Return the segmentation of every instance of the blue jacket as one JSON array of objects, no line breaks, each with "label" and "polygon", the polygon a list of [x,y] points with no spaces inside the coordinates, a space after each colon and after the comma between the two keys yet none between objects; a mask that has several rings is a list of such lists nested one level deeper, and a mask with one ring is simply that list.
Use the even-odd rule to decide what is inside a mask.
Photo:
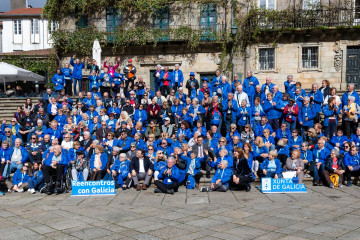
[{"label": "blue jacket", "polygon": [[[1,132],[5,133],[5,128],[7,127],[11,129],[12,132],[12,130],[13,125],[12,124],[6,125],[4,122],[1,126]],[[16,134],[18,133],[20,129],[20,125],[19,124],[15,124],[15,130]]]},{"label": "blue jacket", "polygon": [[274,132],[270,124],[268,123],[266,123],[263,127],[260,122],[257,126],[256,124],[255,131],[255,136],[261,136],[263,135],[263,131],[264,129],[268,129],[270,130],[270,134],[272,134]]},{"label": "blue jacket", "polygon": [[145,109],[144,111],[144,109],[140,111],[139,109],[136,109],[134,115],[133,115],[135,122],[136,122],[140,121],[141,118],[141,123],[142,122],[146,122],[147,120],[147,113]]},{"label": "blue jacket", "polygon": [[232,106],[231,109],[229,109],[228,104],[229,101],[226,99],[227,100],[223,100],[222,105],[223,107],[224,119],[226,119],[226,117],[228,110],[230,110],[232,111],[232,119],[235,120],[236,120],[237,114],[238,110],[239,112],[239,106],[238,108],[237,101],[234,99],[232,99],[231,104],[232,102]]},{"label": "blue jacket", "polygon": [[274,137],[270,135],[267,139],[265,137],[261,137],[263,138],[263,142],[266,143],[270,143],[274,145],[275,145],[275,141]]},{"label": "blue jacket", "polygon": [[51,81],[54,85],[56,91],[58,91],[64,89],[65,79],[64,80],[64,75],[55,73],[51,80]]},{"label": "blue jacket", "polygon": [[[165,71],[161,71],[160,75],[160,79],[161,83],[160,81],[160,86],[163,86],[165,79],[164,80]],[[167,80],[169,84],[169,88],[170,87],[172,86],[172,74],[169,70],[168,72],[168,76]]]},{"label": "blue jacket", "polygon": [[73,67],[73,78],[82,80],[82,69],[85,68],[85,64],[82,62],[81,62],[78,64],[77,65],[71,57],[70,63]]},{"label": "blue jacket", "polygon": [[350,141],[355,143],[355,145],[359,147],[360,145],[360,136],[355,135],[357,134],[352,134],[350,140]]},{"label": "blue jacket", "polygon": [[211,183],[216,183],[217,180],[221,179],[222,185],[227,185],[225,186],[229,187],[229,182],[231,178],[232,174],[232,170],[228,168],[224,168],[226,169],[217,169],[211,181]]},{"label": "blue jacket", "polygon": [[144,140],[140,139],[137,141],[136,142],[133,138],[132,141],[132,142],[136,144],[137,149],[141,149],[145,150],[145,144]]},{"label": "blue jacket", "polygon": [[177,105],[173,104],[171,107],[171,111],[174,117],[180,115],[181,115],[181,111],[183,107],[181,104]]},{"label": "blue jacket", "polygon": [[312,91],[308,93],[308,97],[313,97],[314,99],[314,105],[316,113],[319,112],[320,114],[321,110],[321,105],[323,102],[323,96],[322,92],[318,90],[316,93],[312,93],[314,92]]},{"label": "blue jacket", "polygon": [[120,178],[124,179],[127,178],[128,174],[130,173],[129,168],[130,162],[132,161],[126,160],[122,162],[118,159],[116,159],[111,169],[111,171],[114,170],[118,173],[119,173],[118,179]]},{"label": "blue jacket", "polygon": [[[17,137],[13,135],[10,136],[12,143],[13,146],[15,143],[15,141]],[[5,136],[3,136],[0,138],[2,142],[6,140],[7,140],[6,134]]]},{"label": "blue jacket", "polygon": [[88,109],[91,105],[95,105],[94,106],[96,105],[96,101],[95,101],[94,97],[91,97],[90,99],[86,97],[87,98],[84,98],[82,102]]},{"label": "blue jacket", "polygon": [[219,86],[218,89],[219,87],[222,91],[222,97],[223,99],[227,99],[228,95],[229,92],[230,94],[231,90],[231,85],[227,82],[224,83],[220,82],[221,83],[217,86]]},{"label": "blue jacket", "polygon": [[[21,156],[22,154],[21,163],[24,164],[28,159],[28,153],[25,147],[21,146],[20,145]],[[7,152],[8,156],[8,159],[11,160],[12,154],[13,156],[14,148],[15,148],[13,145],[12,148],[11,146]]]},{"label": "blue jacket", "polygon": [[252,114],[251,109],[251,107],[247,107],[243,108],[244,107],[239,107],[238,111],[238,115],[237,115],[239,119],[237,123],[237,124],[241,126],[245,126],[246,124],[250,123]]},{"label": "blue jacket", "polygon": [[72,69],[68,68],[65,68],[65,67],[61,69],[61,71],[63,75],[65,80],[70,80],[72,83]]},{"label": "blue jacket", "polygon": [[287,156],[290,156],[290,150],[288,145],[286,145],[283,147],[278,149],[278,155],[283,154]]},{"label": "blue jacket", "polygon": [[226,139],[228,143],[232,142],[232,140],[234,136],[238,136],[240,140],[241,138],[241,137],[240,133],[236,130],[235,131],[232,136],[231,138],[230,136],[230,132],[227,132],[226,137]]},{"label": "blue jacket", "polygon": [[[276,174],[279,176],[283,171],[282,166],[281,168],[281,163],[279,159],[274,159],[276,166]],[[267,157],[260,166],[260,169],[262,170],[266,169],[264,170],[267,170],[269,164],[269,160]]]},{"label": "blue jacket", "polygon": [[171,85],[173,88],[175,85],[175,81],[176,83],[175,78],[176,73],[177,71],[178,82],[178,86],[182,86],[184,78],[183,76],[183,72],[179,69],[178,71],[175,70],[172,72]]},{"label": "blue jacket", "polygon": [[336,126],[338,122],[337,118],[337,115],[341,114],[340,113],[340,109],[337,107],[336,106],[335,111],[333,110],[329,110],[329,105],[325,105],[323,108],[324,120],[324,124],[322,125],[327,126],[329,125],[329,117],[335,115],[335,122]]},{"label": "blue jacket", "polygon": [[157,161],[159,162],[155,162],[154,165],[154,171],[159,171],[166,167],[167,167],[167,162],[165,161]]},{"label": "blue jacket", "polygon": [[90,90],[95,86],[98,90],[100,86],[99,79],[100,79],[99,76],[95,75],[90,75],[88,76],[89,84],[89,88]]},{"label": "blue jacket", "polygon": [[119,117],[119,116],[121,112],[121,111],[118,107],[114,108],[115,107],[110,107],[107,112],[108,116],[110,113],[114,113],[115,115],[115,117]]},{"label": "blue jacket", "polygon": [[316,162],[316,163],[321,162],[323,165],[330,154],[330,150],[329,149],[325,147],[320,151],[318,150],[317,145],[313,150],[313,160],[317,161]]},{"label": "blue jacket", "polygon": [[291,136],[291,132],[287,127],[286,129],[284,133],[283,133],[281,129],[280,128],[276,130],[276,140],[280,140],[281,138],[285,138],[289,139]]},{"label": "blue jacket", "polygon": [[339,144],[340,149],[345,141],[348,142],[349,142],[349,139],[345,136],[344,135],[340,137],[336,136],[333,136],[330,141],[330,142],[335,148],[336,144],[336,143],[340,143]]},{"label": "blue jacket", "polygon": [[160,172],[158,176],[158,179],[163,180],[163,182],[165,185],[172,184],[174,182],[178,182],[180,178],[180,172],[178,168],[174,165],[171,169],[171,175],[163,173],[168,169],[166,166],[160,170]]},{"label": "blue jacket", "polygon": [[[101,165],[100,169],[103,170],[105,169],[108,161],[108,157],[106,153],[101,153],[100,159],[101,161]],[[91,170],[95,169],[94,162],[95,162],[95,158],[96,154],[92,154],[90,161],[90,166]]]},{"label": "blue jacket", "polygon": [[182,130],[180,127],[177,132],[176,137],[178,138],[179,135],[182,134],[189,139],[193,138],[192,137],[192,133],[190,129],[189,128]]},{"label": "blue jacket", "polygon": [[[206,113],[206,109],[203,106],[199,105],[198,112],[199,110],[200,114],[204,114]],[[191,105],[188,112],[189,114],[193,114],[195,113],[195,109],[194,109],[193,105]],[[198,113],[197,116],[195,118],[191,117],[192,119],[191,125],[192,123],[193,125],[193,122],[198,120],[200,118],[198,117],[199,115]]]},{"label": "blue jacket", "polygon": [[[105,73],[101,73],[99,79],[100,77],[100,84],[104,84],[103,83],[105,80],[104,81]],[[107,73],[109,79],[109,83],[112,83],[113,81],[113,79],[110,73]]]},{"label": "blue jacket", "polygon": [[92,112],[89,110],[85,113],[88,114],[89,118],[92,119],[97,116],[99,116],[98,112],[95,110]]},{"label": "blue jacket", "polygon": [[269,153],[268,148],[267,150],[266,146],[260,147],[262,148],[255,146],[257,145],[252,144],[253,154],[254,158],[261,156],[261,154],[265,153]]},{"label": "blue jacket", "polygon": [[49,134],[51,138],[52,141],[55,138],[60,139],[62,134],[61,135],[62,129],[60,127],[56,127],[58,128],[54,131],[52,128],[48,128],[45,133],[45,134]]},{"label": "blue jacket", "polygon": [[[193,174],[195,175],[200,171],[201,165],[201,164],[204,160],[204,159],[208,157],[209,156],[204,156],[204,158],[200,158],[196,157],[195,160],[195,164]],[[186,161],[187,163],[186,169],[186,173],[187,173],[192,161],[190,157],[186,157],[182,155],[179,155],[179,159],[180,158]]]},{"label": "blue jacket", "polygon": [[303,103],[303,99],[299,97],[302,96],[300,97],[305,97],[306,95],[305,91],[303,90],[302,90],[303,92],[298,95],[294,94],[291,94],[290,97],[295,99],[297,106],[298,104],[299,109],[302,107]]},{"label": "blue jacket", "polygon": [[347,101],[349,96],[353,96],[355,97],[355,104],[356,102],[359,106],[360,103],[359,98],[359,94],[355,91],[354,91],[349,95],[348,91],[347,93],[346,91],[342,96],[341,101],[342,103],[342,107],[346,105],[348,105],[348,102]]},{"label": "blue jacket", "polygon": [[[203,135],[201,136],[206,137],[206,128],[202,126],[201,128],[200,135]],[[198,132],[198,130],[196,126],[195,126],[193,130],[193,134],[194,136],[195,132]]]},{"label": "blue jacket", "polygon": [[[215,75],[213,78],[211,82],[212,87],[212,91],[215,92],[217,92],[217,90],[219,86],[219,85],[216,85],[216,83],[219,83],[220,85],[222,76],[223,75],[219,75],[218,79]],[[209,95],[212,96],[212,94]]]},{"label": "blue jacket", "polygon": [[121,83],[122,81],[123,83],[123,75],[124,74],[120,73],[115,72],[113,77],[113,81],[115,85],[119,86]]},{"label": "blue jacket", "polygon": [[26,173],[27,172],[23,173],[22,174],[20,169],[17,169],[13,176],[13,177],[12,181],[14,185],[18,185],[21,181],[23,184],[28,182],[30,178],[30,176]]},{"label": "blue jacket", "polygon": [[[61,151],[63,152],[60,154],[62,154],[61,159],[59,162],[59,164],[67,166],[69,164],[69,160],[68,155],[65,151]],[[53,151],[52,153],[50,153],[48,157],[44,160],[44,164],[47,166],[50,166],[52,161],[52,159],[54,155]]]},{"label": "blue jacket", "polygon": [[[51,111],[52,105],[54,104],[50,103],[47,105],[47,112],[50,116],[52,114]],[[57,107],[58,110],[60,107],[58,103],[56,103]]]},{"label": "blue jacket", "polygon": [[[274,91],[272,90],[275,85],[276,84],[270,83],[269,90],[271,93]],[[261,92],[265,94],[265,88],[267,85],[268,84],[263,84],[261,88]]]},{"label": "blue jacket", "polygon": [[357,154],[353,156],[350,153],[346,153],[344,159],[344,163],[346,167],[350,166],[354,167],[355,166],[360,166],[360,158],[359,154]]},{"label": "blue jacket", "polygon": [[235,85],[238,81],[241,85],[242,81],[240,80],[233,80],[231,84],[231,89],[234,94],[236,90],[236,87]]},{"label": "blue jacket", "polygon": [[230,170],[233,166],[233,158],[231,156],[227,155],[223,157],[223,159],[220,158],[222,157],[217,157],[217,160],[215,161],[208,161],[208,165],[215,169],[217,169],[217,166],[222,162],[220,161],[225,160],[229,163],[228,164],[227,168],[230,168]]},{"label": "blue jacket", "polygon": [[285,92],[289,94],[289,95],[294,93],[296,88],[296,84],[294,84],[290,85],[291,81],[290,83],[287,81],[285,81],[284,84],[285,88]]},{"label": "blue jacket", "polygon": [[9,149],[9,148],[6,149],[0,148],[0,162],[4,160],[3,159],[6,161],[10,160],[8,153]]},{"label": "blue jacket", "polygon": [[122,148],[123,151],[126,151],[130,150],[131,143],[131,139],[132,138],[128,137],[124,140],[121,138],[118,140],[116,145],[121,148]]},{"label": "blue jacket", "polygon": [[277,105],[276,106],[272,105],[272,102],[275,102],[278,104],[279,103],[273,100],[271,102],[267,100],[265,100],[263,107],[264,110],[268,119],[273,119],[280,118],[282,114],[277,108]]},{"label": "blue jacket", "polygon": [[[303,126],[307,126],[310,127],[314,125],[313,120],[315,117],[317,112],[315,106],[311,106],[309,103],[308,107],[303,106],[299,109],[298,120],[299,122],[303,122]],[[308,117],[308,121],[305,121],[306,116]]]},{"label": "blue jacket", "polygon": [[58,127],[59,126],[63,127],[66,123],[67,125],[67,116],[65,115],[57,115],[56,117],[55,115],[54,121],[55,119],[58,123]]},{"label": "blue jacket", "polygon": [[308,149],[306,152],[302,151],[301,152],[301,159],[306,160],[308,160],[309,163],[313,161],[313,155],[312,151]]},{"label": "blue jacket", "polygon": [[[291,148],[293,150],[302,148],[301,147],[302,142],[303,144],[303,138],[300,136],[298,136],[296,140],[291,136],[290,140],[289,138],[288,144]],[[299,145],[299,147],[297,148],[292,147],[295,145]]]},{"label": "blue jacket", "polygon": [[[251,96],[254,92],[255,94],[255,89],[258,84],[259,86],[259,82],[257,78],[253,76],[249,77],[251,78],[247,77],[245,78],[243,84],[243,88],[244,92],[248,94],[248,96]],[[253,83],[253,85],[248,84],[252,81]]]}]

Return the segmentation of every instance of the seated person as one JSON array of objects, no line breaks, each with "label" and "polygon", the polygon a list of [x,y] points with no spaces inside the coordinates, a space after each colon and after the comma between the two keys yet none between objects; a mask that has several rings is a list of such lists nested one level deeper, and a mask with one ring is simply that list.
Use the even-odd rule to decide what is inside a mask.
[{"label": "seated person", "polygon": [[[118,159],[116,159],[111,169],[112,175],[115,180],[115,188],[119,188],[120,185],[124,191],[125,190],[130,187],[131,179],[131,175],[129,169],[130,161],[126,159],[126,155],[125,153],[121,153]],[[117,147],[113,148],[116,149]]]},{"label": "seated person", "polygon": [[90,181],[98,181],[102,179],[103,179],[106,174],[106,169],[108,158],[107,154],[105,153],[104,152],[104,147],[100,145],[96,145],[94,148],[94,154],[92,154],[90,162],[91,175],[90,179],[92,180]]},{"label": "seated person", "polygon": [[206,192],[213,191],[226,192],[229,188],[229,182],[231,178],[232,173],[232,169],[228,168],[228,163],[226,160],[222,160],[218,166],[218,168],[215,173],[211,181],[211,183],[210,187],[205,187],[201,188],[200,192]]},{"label": "seated person", "polygon": [[[133,157],[130,164],[129,169],[131,173],[133,181],[137,191],[144,190],[146,190],[150,183],[150,181],[152,177],[154,166],[147,156],[145,156],[145,151],[143,150],[137,150],[136,157]],[[140,186],[139,181],[140,180],[144,180],[144,182],[142,186]]]},{"label": "seated person", "polygon": [[73,161],[71,161],[72,167],[71,173],[72,175],[72,180],[77,181],[81,181],[81,175],[83,181],[87,181],[89,174],[89,168],[90,168],[88,159],[85,158],[85,153],[82,151],[80,150],[76,152],[75,157]]},{"label": "seated person", "polygon": [[343,131],[342,129],[338,129],[337,132],[336,136],[333,136],[330,141],[331,145],[338,148],[339,149],[341,149],[343,145],[344,142],[350,142],[348,138],[347,137],[343,135]]},{"label": "seated person", "polygon": [[277,179],[277,178],[281,178],[281,174],[283,170],[281,166],[281,164],[280,160],[275,157],[277,157],[277,153],[276,150],[269,152],[268,156],[260,166],[261,172],[262,170],[262,176],[265,177],[269,177]]},{"label": "seated person", "polygon": [[167,165],[166,161],[166,157],[161,149],[156,152],[156,156],[154,164],[154,179],[155,181],[158,180],[158,176],[162,168],[166,167]]},{"label": "seated person", "polygon": [[330,155],[330,151],[329,149],[325,147],[326,142],[323,138],[319,139],[317,145],[313,150],[313,161],[315,161],[314,168],[313,167],[314,174],[313,185],[315,186],[322,185],[323,173],[325,166],[325,162],[329,155]]},{"label": "seated person", "polygon": [[253,180],[252,171],[249,165],[248,161],[244,156],[244,151],[240,148],[235,148],[233,157],[234,161],[232,181],[236,189],[246,189],[246,192],[249,192],[251,188],[250,182]]},{"label": "seated person", "polygon": [[304,163],[305,177],[310,177],[309,172],[310,174],[310,166],[313,159],[313,155],[311,151],[310,149],[309,151],[309,143],[305,141],[301,145],[301,158]]},{"label": "seated person", "polygon": [[4,168],[3,175],[4,178],[9,178],[10,174],[16,170],[17,169],[21,169],[23,164],[27,161],[28,157],[28,154],[26,148],[22,146],[22,140],[19,138],[17,138],[13,147],[12,147],[7,151],[8,157],[7,163]]},{"label": "seated person", "polygon": [[286,169],[292,171],[296,171],[296,176],[298,179],[298,183],[302,183],[303,182],[304,172],[303,173],[304,168],[304,164],[301,158],[300,159],[301,154],[300,150],[297,149],[293,151],[292,150],[291,157],[288,158],[286,162]]},{"label": "seated person", "polygon": [[300,149],[300,147],[303,141],[303,139],[300,135],[300,130],[296,129],[295,129],[293,130],[292,130],[290,139],[289,139],[288,143],[289,147],[293,150],[296,149]]},{"label": "seated person", "polygon": [[357,180],[358,180],[360,173],[360,164],[359,166],[360,157],[358,153],[359,149],[357,146],[352,146],[350,152],[346,154],[345,153],[344,163],[346,167],[346,171],[345,174],[347,181],[347,185],[348,187],[352,186],[352,181],[351,177],[354,176],[356,181]]},{"label": "seated person", "polygon": [[175,160],[172,156],[168,158],[167,162],[167,166],[161,169],[158,176],[158,180],[155,181],[155,185],[158,187],[153,191],[156,193],[161,193],[174,194],[175,191],[176,193],[179,187],[179,182],[180,174],[179,170],[175,165],[176,161]]},{"label": "seated person", "polygon": [[28,184],[29,179],[32,175],[32,167],[31,163],[27,162],[25,162],[21,169],[17,169],[13,177],[12,181],[11,182],[8,178],[5,182],[6,187],[8,188],[8,192],[13,192],[11,191],[18,192],[23,192],[28,190],[29,188],[29,182]]},{"label": "seated person", "polygon": [[64,168],[69,164],[68,158],[68,154],[64,151],[62,149],[60,145],[56,145],[52,147],[52,153],[51,151],[45,159],[43,163],[44,165],[42,168],[43,170],[45,186],[43,192],[49,194],[51,194],[52,190],[50,179],[51,176],[56,175],[56,181],[54,193],[61,193],[61,181],[63,177],[64,172]]},{"label": "seated person", "polygon": [[37,162],[34,162],[33,166],[32,175],[29,179],[28,183],[31,194],[35,194],[36,192],[36,190],[40,190],[43,187],[44,183],[44,176],[42,171],[41,170],[41,164]]},{"label": "seated person", "polygon": [[334,149],[330,151],[330,156],[326,159],[325,166],[324,175],[327,183],[330,188],[334,188],[334,185],[330,178],[330,174],[336,174],[339,176],[339,180],[338,187],[343,187],[344,175],[346,167],[344,163],[344,161],[338,150]]}]

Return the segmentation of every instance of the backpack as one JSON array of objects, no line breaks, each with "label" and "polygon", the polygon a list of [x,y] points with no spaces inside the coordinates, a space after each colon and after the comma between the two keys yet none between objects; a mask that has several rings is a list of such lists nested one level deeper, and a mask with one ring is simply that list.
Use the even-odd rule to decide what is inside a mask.
[{"label": "backpack", "polygon": [[196,184],[194,177],[191,175],[189,175],[187,180],[186,183],[186,188],[189,189],[194,189],[195,187],[195,182]]},{"label": "backpack", "polygon": [[219,112],[218,111],[214,111],[213,117],[211,121],[211,124],[214,125],[219,125],[220,123],[220,118],[221,116]]}]

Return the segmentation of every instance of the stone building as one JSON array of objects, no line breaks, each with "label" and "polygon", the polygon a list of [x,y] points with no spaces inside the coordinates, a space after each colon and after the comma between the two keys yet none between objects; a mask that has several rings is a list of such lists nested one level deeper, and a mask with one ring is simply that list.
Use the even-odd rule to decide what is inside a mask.
[{"label": "stone building", "polygon": [[[178,3],[172,4],[156,14],[141,19],[136,16],[128,16],[120,14],[118,10],[111,7],[92,16],[81,16],[74,14],[63,19],[58,23],[61,31],[73,32],[88,26],[94,26],[100,31],[113,32],[117,27],[124,26],[129,29],[140,26],[150,29],[168,30],[188,26],[200,35],[200,42],[196,47],[191,48],[185,38],[170,34],[165,36],[154,45],[133,44],[118,52],[113,51],[111,41],[103,48],[102,57],[109,57],[114,61],[117,56],[121,56],[122,60],[121,65],[125,64],[130,57],[138,68],[138,75],[144,76],[146,82],[152,85],[152,74],[157,64],[168,66],[173,69],[175,64],[179,64],[184,73],[185,81],[190,72],[195,72],[197,80],[201,80],[205,77],[212,77],[216,69],[224,67],[222,60],[227,59],[233,66],[224,73],[230,77],[236,72],[243,79],[247,70],[251,69],[262,84],[268,76],[282,88],[288,74],[292,74],[295,80],[302,82],[305,89],[311,88],[311,83],[320,83],[325,79],[329,80],[334,87],[344,90],[347,82],[353,82],[360,88],[360,1],[353,0],[239,0],[236,14],[229,0],[227,4],[197,4],[193,3],[185,6]],[[232,55],[230,51],[224,52],[225,39],[229,39],[236,30],[241,31],[235,27],[235,18],[237,14],[245,16],[254,7],[278,11],[289,9],[295,9],[298,16],[291,21],[284,23],[260,21],[267,16],[257,16],[258,24],[269,33],[281,31],[281,36],[276,38],[276,42],[265,34],[262,40],[249,45],[242,53],[235,51]],[[63,63],[68,62],[72,53],[65,53],[60,50],[59,55]],[[338,7],[329,11],[325,6]],[[84,75],[89,74],[84,69]]]}]

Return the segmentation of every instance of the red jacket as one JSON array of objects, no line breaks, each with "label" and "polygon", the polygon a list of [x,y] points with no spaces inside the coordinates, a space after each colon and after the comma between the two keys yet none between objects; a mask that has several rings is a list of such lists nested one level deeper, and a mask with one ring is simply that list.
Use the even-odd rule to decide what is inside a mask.
[{"label": "red jacket", "polygon": [[285,121],[289,122],[290,123],[296,122],[297,120],[297,116],[299,112],[299,109],[297,104],[295,104],[291,107],[288,105],[290,104],[286,105],[283,112],[285,115]]}]

